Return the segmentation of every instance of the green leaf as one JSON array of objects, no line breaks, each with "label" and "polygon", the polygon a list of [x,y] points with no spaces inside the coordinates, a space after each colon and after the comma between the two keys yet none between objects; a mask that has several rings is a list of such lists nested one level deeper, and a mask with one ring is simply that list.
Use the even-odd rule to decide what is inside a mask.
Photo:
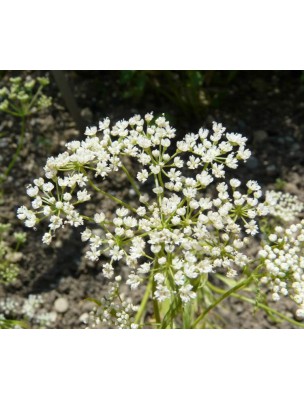
[{"label": "green leaf", "polygon": [[86,298],[85,301],[88,301],[94,303],[100,307],[102,304],[101,302],[96,299],[92,298]]},{"label": "green leaf", "polygon": [[230,278],[228,278],[222,275],[218,274],[216,274],[216,277],[223,282],[229,287],[230,287],[230,288],[235,286],[237,282],[234,280]]},{"label": "green leaf", "polygon": [[179,299],[174,299],[168,311],[164,317],[162,322],[161,325],[161,329],[166,329],[167,327],[172,325],[174,319],[178,313],[181,305],[181,300]]}]

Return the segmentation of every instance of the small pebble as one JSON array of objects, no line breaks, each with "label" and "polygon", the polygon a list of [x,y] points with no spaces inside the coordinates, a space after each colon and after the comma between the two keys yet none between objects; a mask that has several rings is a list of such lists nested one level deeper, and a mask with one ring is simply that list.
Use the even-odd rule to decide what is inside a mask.
[{"label": "small pebble", "polygon": [[257,168],[259,164],[259,161],[253,156],[252,156],[247,160],[246,164],[249,169],[253,169],[252,170]]},{"label": "small pebble", "polygon": [[276,174],[277,172],[277,167],[275,165],[271,164],[272,165],[267,166],[266,170],[267,174],[271,176]]},{"label": "small pebble", "polygon": [[291,182],[287,182],[284,186],[285,191],[290,193],[293,194],[299,194],[300,191],[299,190],[296,184],[295,184]]},{"label": "small pebble", "polygon": [[59,313],[65,313],[68,309],[69,305],[67,299],[63,298],[59,298],[55,301],[54,305],[54,309]]},{"label": "small pebble", "polygon": [[88,107],[81,110],[81,117],[88,121],[92,121],[93,119],[93,114],[91,110]]},{"label": "small pebble", "polygon": [[79,317],[79,321],[85,324],[87,323],[89,318],[89,314],[86,312],[84,313]]},{"label": "small pebble", "polygon": [[62,240],[59,239],[55,241],[55,247],[57,248],[61,248],[63,245]]},{"label": "small pebble", "polygon": [[253,133],[254,139],[255,142],[257,143],[261,143],[267,140],[268,136],[268,133],[266,131],[262,130],[258,130]]},{"label": "small pebble", "polygon": [[294,143],[291,148],[292,151],[296,152],[300,150],[301,148],[301,147],[298,143]]},{"label": "small pebble", "polygon": [[234,307],[235,310],[237,314],[241,314],[244,310],[244,309],[243,305],[239,304],[236,304]]}]

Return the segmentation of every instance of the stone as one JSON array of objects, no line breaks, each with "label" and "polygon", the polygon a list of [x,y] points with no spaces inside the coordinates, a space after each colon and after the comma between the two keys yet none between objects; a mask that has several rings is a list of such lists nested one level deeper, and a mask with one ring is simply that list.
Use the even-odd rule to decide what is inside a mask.
[{"label": "stone", "polygon": [[63,244],[62,240],[59,239],[55,241],[55,244],[54,244],[56,248],[60,248],[64,245]]},{"label": "stone", "polygon": [[47,115],[46,117],[39,119],[38,119],[37,123],[38,121],[41,125],[40,130],[42,131],[40,132],[45,132],[49,129],[53,127],[55,125],[55,121],[52,115]]},{"label": "stone", "polygon": [[269,165],[268,165],[266,169],[267,175],[271,176],[276,175],[277,171],[277,167],[273,164]]},{"label": "stone", "polygon": [[258,167],[259,163],[258,159],[253,156],[252,156],[247,160],[246,164],[249,169],[256,169]]},{"label": "stone", "polygon": [[261,143],[267,140],[268,138],[268,133],[266,131],[262,130],[258,130],[253,133],[254,141],[257,143]]},{"label": "stone", "polygon": [[291,182],[287,182],[284,186],[285,191],[289,193],[298,195],[300,192],[300,191],[297,186],[297,185]]},{"label": "stone", "polygon": [[[75,137],[79,136],[79,132],[78,130],[74,128],[69,128],[71,129],[66,129],[64,132],[64,137],[66,138]],[[66,143],[66,141],[63,142]]]},{"label": "stone", "polygon": [[68,309],[69,305],[67,299],[62,297],[60,298],[59,298],[55,301],[54,306],[55,311],[57,311],[59,313],[65,313]]},{"label": "stone", "polygon": [[82,109],[80,115],[81,113],[81,117],[87,121],[91,122],[93,119],[93,114],[91,110],[87,107],[87,108]]},{"label": "stone", "polygon": [[87,324],[87,323],[89,319],[89,314],[87,312],[83,313],[79,318],[79,321],[82,323]]},{"label": "stone", "polygon": [[294,143],[291,148],[291,151],[296,152],[300,150],[301,148],[301,147],[298,143]]}]

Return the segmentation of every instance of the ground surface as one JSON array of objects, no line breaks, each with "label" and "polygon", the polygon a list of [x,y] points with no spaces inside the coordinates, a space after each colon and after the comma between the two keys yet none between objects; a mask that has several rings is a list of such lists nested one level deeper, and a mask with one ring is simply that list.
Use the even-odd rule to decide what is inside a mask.
[{"label": "ground surface", "polygon": [[[279,178],[286,182],[284,190],[297,195],[304,201],[303,179],[304,169],[303,149],[304,125],[304,103],[303,88],[299,83],[298,75],[293,76],[286,82],[284,77],[270,74],[266,76],[257,74],[254,80],[250,75],[242,74],[229,85],[224,99],[219,106],[215,106],[202,113],[201,124],[176,118],[176,123],[182,136],[189,131],[193,131],[201,125],[208,127],[213,120],[220,122],[231,132],[240,132],[249,138],[248,144],[254,155],[238,173],[241,178],[256,179],[265,188],[273,187],[275,180]],[[56,321],[50,326],[56,328],[79,328],[84,326],[80,318],[92,308],[91,304],[83,300],[88,297],[99,298],[102,292],[103,282],[100,265],[84,261],[83,248],[78,232],[65,231],[60,233],[56,242],[49,247],[40,245],[44,227],[39,227],[37,231],[29,230],[27,242],[22,251],[21,272],[16,282],[6,287],[0,286],[0,299],[11,297],[20,302],[30,294],[40,294],[44,301],[40,308],[48,312],[55,311],[54,304],[58,298],[64,298],[68,303],[67,309],[64,313],[57,312]],[[22,204],[28,205],[28,198],[25,192],[26,185],[40,175],[47,157],[63,151],[65,142],[79,137],[79,133],[67,110],[56,86],[53,82],[50,91],[55,102],[50,112],[32,118],[27,128],[26,144],[10,178],[4,186],[4,201],[0,208],[1,223],[11,222],[15,231],[23,231],[23,227],[16,217],[16,209]],[[83,116],[89,125],[95,124],[105,116],[115,119],[127,118],[137,112],[160,111],[174,114],[172,103],[167,111],[165,102],[151,95],[143,102],[134,104],[129,100],[120,99],[119,85],[114,82],[109,73],[104,75],[104,86],[111,88],[100,98],[102,92],[96,82],[96,75],[88,73],[79,74],[72,73],[68,75]],[[252,308],[236,299],[229,299],[219,312],[224,319],[223,328],[283,328],[292,327],[287,323],[276,323],[260,311],[253,313]],[[11,133],[0,140],[1,163],[6,166],[16,145],[16,135],[19,128],[15,121],[1,113],[0,130]],[[110,190],[119,192],[118,198],[129,194],[128,187],[118,179],[107,184]],[[286,300],[277,307],[292,318],[295,310],[294,304]],[[113,206],[103,199],[103,208],[111,212]]]}]

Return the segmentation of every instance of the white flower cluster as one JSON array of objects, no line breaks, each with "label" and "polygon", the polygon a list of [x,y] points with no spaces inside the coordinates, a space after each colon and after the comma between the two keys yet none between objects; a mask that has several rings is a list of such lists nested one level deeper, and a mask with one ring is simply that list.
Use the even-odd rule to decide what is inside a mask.
[{"label": "white flower cluster", "polygon": [[[155,119],[152,114],[147,114],[143,119],[138,114],[127,121],[123,120],[110,127],[110,120],[106,118],[96,127],[87,128],[85,133],[88,137],[83,141],[72,141],[66,145],[67,151],[56,157],[49,158],[45,168],[45,178],[34,179],[34,185],[28,186],[27,193],[32,199],[32,211],[23,206],[18,209],[18,217],[29,227],[33,227],[42,219],[49,218],[49,231],[43,237],[43,243],[50,244],[56,230],[66,224],[74,226],[86,225],[81,238],[90,244],[86,256],[89,260],[97,261],[102,254],[109,256],[109,261],[102,267],[105,278],[115,278],[118,263],[127,266],[129,272],[126,282],[133,290],[146,283],[152,273],[153,281],[153,297],[160,302],[177,295],[184,304],[196,298],[196,291],[205,275],[218,269],[223,269],[228,277],[234,277],[249,261],[243,250],[250,237],[258,233],[256,218],[268,214],[268,209],[260,200],[262,192],[256,181],[247,181],[245,191],[241,189],[241,182],[237,179],[226,178],[226,169],[236,169],[240,161],[246,161],[250,156],[250,151],[245,146],[247,139],[237,133],[227,133],[223,125],[213,122],[212,132],[201,128],[197,134],[189,133],[172,148],[175,131],[163,115]],[[98,188],[101,179],[119,170],[129,180],[138,196],[138,205],[132,206]],[[98,190],[118,204],[113,220],[108,221],[102,210],[92,217],[81,215],[77,208],[78,204],[90,200],[92,189]],[[125,169],[123,162],[126,156],[136,160],[140,168],[135,177]],[[105,232],[100,236],[91,228],[92,224],[98,225]],[[145,181],[152,189],[147,193],[140,187]]]},{"label": "white flower cluster", "polygon": [[302,212],[304,208],[304,204],[298,200],[297,196],[286,193],[279,191],[269,190],[271,191],[266,191],[265,196],[267,205],[269,209],[269,213],[274,216],[279,218],[286,222],[291,221],[298,217],[301,212]]},{"label": "white flower cluster", "polygon": [[0,309],[5,315],[9,315],[13,313],[18,309],[19,303],[14,299],[9,297],[0,301]]},{"label": "white flower cluster", "polygon": [[57,316],[55,312],[47,312],[40,310],[41,306],[44,302],[42,296],[38,295],[30,294],[27,299],[24,299],[23,303],[12,298],[8,297],[4,300],[0,300],[0,311],[2,311],[5,316],[7,316],[19,319],[25,319],[37,324],[40,326],[49,326],[53,324],[56,320]]},{"label": "white flower cluster", "polygon": [[261,279],[261,283],[266,284],[272,292],[272,297],[274,301],[280,300],[280,297],[289,295],[291,299],[295,301],[298,306],[296,313],[298,317],[304,318],[304,231],[304,219],[299,224],[292,224],[289,228],[285,229],[279,226],[275,228],[275,233],[268,236],[269,244],[265,245],[263,249],[259,251],[259,255],[263,264],[265,265],[265,275]]},{"label": "white flower cluster", "polygon": [[87,326],[87,328],[110,328],[129,329],[127,328],[137,329],[138,325],[133,322],[134,313],[137,311],[138,307],[133,305],[131,301],[122,299],[124,296],[119,293],[119,289],[120,275],[113,281],[109,285],[107,296],[102,298],[100,304],[89,313],[88,318],[84,322]]},{"label": "white flower cluster", "polygon": [[22,314],[24,314],[27,318],[32,319],[34,318],[37,311],[43,303],[43,300],[41,295],[34,295],[32,294],[28,296],[28,297],[24,302],[22,309]]}]

